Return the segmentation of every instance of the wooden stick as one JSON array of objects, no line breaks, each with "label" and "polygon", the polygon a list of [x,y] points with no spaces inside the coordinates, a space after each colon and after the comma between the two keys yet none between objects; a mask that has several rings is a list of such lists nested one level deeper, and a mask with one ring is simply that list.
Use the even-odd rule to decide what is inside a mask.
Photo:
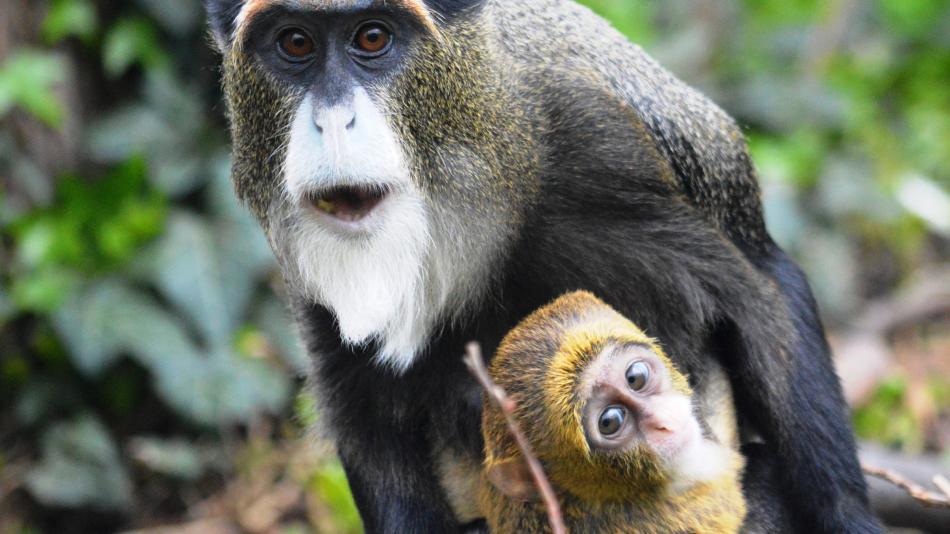
[{"label": "wooden stick", "polygon": [[505,417],[509,431],[516,441],[527,463],[544,502],[553,534],[567,534],[567,529],[564,523],[559,503],[555,493],[528,441],[514,417],[516,405],[503,389],[494,383],[487,371],[481,354],[480,345],[476,342],[470,342],[466,348],[466,355],[463,360],[495,405],[499,407]]},{"label": "wooden stick", "polygon": [[948,500],[950,500],[950,481],[942,475],[935,475],[932,480],[934,485],[939,489],[947,496]]},{"label": "wooden stick", "polygon": [[942,485],[947,482],[946,479],[938,475],[934,477],[934,483],[947,495],[941,495],[928,490],[899,474],[891,470],[862,464],[862,470],[867,474],[887,481],[904,490],[913,498],[925,506],[939,508],[950,508],[950,492],[947,491],[950,486],[948,483],[946,488]]}]

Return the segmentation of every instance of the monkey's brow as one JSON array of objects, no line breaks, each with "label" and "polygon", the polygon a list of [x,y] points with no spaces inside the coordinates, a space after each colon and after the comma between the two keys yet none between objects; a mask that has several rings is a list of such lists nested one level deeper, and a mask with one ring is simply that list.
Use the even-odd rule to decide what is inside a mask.
[{"label": "monkey's brow", "polygon": [[610,351],[615,354],[625,351],[631,350],[642,349],[649,351],[652,349],[650,345],[644,342],[638,341],[632,341],[608,339],[604,346],[603,351]]},{"label": "monkey's brow", "polygon": [[422,0],[248,0],[241,9],[235,22],[235,37],[238,41],[245,36],[247,29],[251,27],[254,20],[264,13],[283,8],[297,11],[322,12],[338,12],[357,11],[367,9],[399,10],[418,20],[420,24],[434,35],[439,35],[432,13]]}]

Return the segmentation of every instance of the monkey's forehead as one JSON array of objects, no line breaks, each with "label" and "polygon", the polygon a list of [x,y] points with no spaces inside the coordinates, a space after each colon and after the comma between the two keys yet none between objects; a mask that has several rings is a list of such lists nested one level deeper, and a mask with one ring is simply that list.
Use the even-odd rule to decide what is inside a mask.
[{"label": "monkey's forehead", "polygon": [[235,22],[235,38],[239,40],[243,37],[246,30],[256,16],[272,7],[283,7],[296,10],[316,12],[353,11],[375,8],[389,8],[396,7],[402,9],[416,17],[426,28],[435,33],[436,29],[432,13],[422,0],[246,0],[243,5]]}]

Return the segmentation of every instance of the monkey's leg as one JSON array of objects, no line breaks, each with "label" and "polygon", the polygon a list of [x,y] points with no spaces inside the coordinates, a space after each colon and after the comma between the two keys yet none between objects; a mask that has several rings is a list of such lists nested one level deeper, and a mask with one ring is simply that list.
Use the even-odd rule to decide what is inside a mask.
[{"label": "monkey's leg", "polygon": [[793,498],[818,512],[817,517],[825,520],[827,529],[839,532],[878,532],[882,530],[873,518],[868,504],[866,483],[858,462],[854,437],[848,417],[849,411],[844,399],[840,383],[832,362],[825,334],[809,284],[799,267],[778,247],[773,245],[771,261],[763,266],[779,284],[794,322],[798,337],[792,348],[792,361],[796,363],[796,369],[813,370],[817,386],[827,393],[823,396],[811,397],[808,390],[800,387],[793,389],[793,394],[826,430],[824,443],[816,445],[813,451],[797,450],[789,463],[811,463],[818,478],[814,483],[825,491],[817,491],[803,484],[792,486]]},{"label": "monkey's leg", "polygon": [[373,434],[358,440],[339,439],[337,445],[352,493],[367,533],[399,534],[404,533],[453,533],[460,530],[447,504],[427,458],[428,445],[418,437],[424,433],[415,434],[377,429]]},{"label": "monkey's leg", "polygon": [[802,271],[776,246],[772,256],[759,266],[778,282],[779,298],[784,299],[792,325],[791,339],[781,344],[775,344],[774,334],[757,329],[763,325],[761,313],[748,308],[740,312],[721,332],[732,345],[733,359],[727,364],[732,368],[738,404],[748,407],[744,412],[765,438],[768,449],[776,457],[779,483],[801,530],[811,532],[882,532],[869,509],[866,486],[857,460],[856,447],[841,387],[830,358],[829,350],[811,291]]}]

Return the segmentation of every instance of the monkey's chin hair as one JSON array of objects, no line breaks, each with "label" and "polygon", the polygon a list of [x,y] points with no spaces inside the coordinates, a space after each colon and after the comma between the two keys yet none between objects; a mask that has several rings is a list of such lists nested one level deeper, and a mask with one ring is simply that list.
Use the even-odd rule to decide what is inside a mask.
[{"label": "monkey's chin hair", "polygon": [[673,492],[680,493],[688,490],[698,484],[715,481],[727,474],[737,472],[736,464],[742,461],[735,450],[704,437],[693,441],[673,459],[669,462],[670,466],[672,483],[671,488]]},{"label": "monkey's chin hair", "polygon": [[379,347],[375,357],[378,364],[391,367],[396,374],[407,370],[424,347],[449,298],[452,289],[451,268],[446,269],[443,255],[439,255],[423,199],[409,188],[401,188],[388,196],[376,209],[371,228],[359,234],[347,235],[329,227],[323,215],[302,207],[295,210],[287,227],[290,249],[282,262],[287,277],[296,290],[332,311],[336,318],[342,341],[353,346],[363,346],[376,341]]},{"label": "monkey's chin hair", "polygon": [[397,372],[405,370],[427,336],[432,319],[425,304],[424,259],[428,253],[430,240],[427,220],[421,203],[407,194],[394,195],[377,209],[386,211],[374,215],[380,219],[374,230],[358,237],[336,234],[306,214],[299,219],[296,234],[296,268],[303,291],[335,313],[342,341],[356,346],[378,340],[380,347],[376,357],[379,363],[392,366]]}]

